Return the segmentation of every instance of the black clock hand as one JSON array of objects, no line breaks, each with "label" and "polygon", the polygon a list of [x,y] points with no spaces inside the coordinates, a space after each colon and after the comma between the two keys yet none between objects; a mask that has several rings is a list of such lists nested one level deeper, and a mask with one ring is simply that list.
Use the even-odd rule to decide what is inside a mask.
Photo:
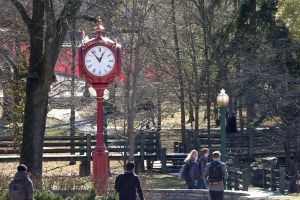
[{"label": "black clock hand", "polygon": [[100,63],[102,58],[101,56],[101,59],[97,57],[95,53],[93,52],[92,51],[93,54]]},{"label": "black clock hand", "polygon": [[100,58],[100,61],[98,62],[101,62],[104,55],[106,51],[106,49],[102,54]]}]

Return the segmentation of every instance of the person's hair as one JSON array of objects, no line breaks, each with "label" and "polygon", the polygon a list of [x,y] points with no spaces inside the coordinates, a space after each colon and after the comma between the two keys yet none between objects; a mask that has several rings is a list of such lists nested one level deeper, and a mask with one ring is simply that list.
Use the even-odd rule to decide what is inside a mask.
[{"label": "person's hair", "polygon": [[23,164],[21,164],[17,167],[17,171],[21,172],[22,171],[27,171],[27,166]]},{"label": "person's hair", "polygon": [[207,148],[202,148],[200,151],[201,155],[203,155],[209,152],[209,149]]},{"label": "person's hair", "polygon": [[187,156],[184,161],[185,163],[190,161],[192,157],[193,153],[194,155],[195,153],[198,158],[198,151],[196,150],[192,150]]},{"label": "person's hair", "polygon": [[127,171],[131,171],[135,168],[135,164],[132,162],[128,162],[127,164],[126,162],[125,168]]},{"label": "person's hair", "polygon": [[214,151],[212,154],[212,158],[217,159],[221,157],[221,155],[220,151]]}]

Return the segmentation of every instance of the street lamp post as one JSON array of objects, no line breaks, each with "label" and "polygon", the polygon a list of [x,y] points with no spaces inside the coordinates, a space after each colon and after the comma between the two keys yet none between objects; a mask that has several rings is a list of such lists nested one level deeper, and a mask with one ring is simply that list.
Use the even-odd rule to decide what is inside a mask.
[{"label": "street lamp post", "polygon": [[229,103],[229,96],[226,94],[224,89],[222,89],[217,97],[217,104],[220,109],[221,119],[221,160],[222,162],[226,162],[226,120],[225,118],[227,107]]}]

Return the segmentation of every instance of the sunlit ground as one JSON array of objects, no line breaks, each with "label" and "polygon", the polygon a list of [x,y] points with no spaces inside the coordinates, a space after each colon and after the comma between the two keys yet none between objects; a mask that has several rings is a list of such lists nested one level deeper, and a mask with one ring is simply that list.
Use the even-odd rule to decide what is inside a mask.
[{"label": "sunlit ground", "polygon": [[[68,162],[45,162],[43,165],[44,178],[43,185],[43,189],[48,190],[88,190],[92,188],[92,177],[79,177],[79,166],[80,162],[78,162],[74,165],[69,165]],[[146,173],[140,174],[140,178],[144,189],[153,189],[157,188],[162,189],[175,189],[186,188],[185,183],[181,179],[176,176],[167,174],[157,173],[150,173]],[[16,170],[18,163],[0,163],[0,177],[1,181],[0,184],[0,189],[5,189],[12,178]],[[121,163],[116,161],[111,161],[110,166],[112,175],[110,178],[110,189],[113,189],[115,177],[119,174],[123,172]],[[272,200],[300,200],[300,195],[293,194],[295,195],[283,196],[275,196],[269,198]]]},{"label": "sunlit ground", "polygon": [[[80,162],[78,162],[74,165],[71,165],[67,162],[44,162],[43,165],[43,178],[44,176],[43,185],[44,189],[48,189],[73,190],[84,190],[92,188],[92,177],[79,177],[79,166]],[[185,188],[184,182],[176,176],[166,174],[152,173],[144,173],[140,175],[141,183],[145,189],[162,188]],[[0,175],[1,179],[0,188],[7,188],[8,182],[12,179],[18,165],[18,163],[0,163]],[[117,174],[123,173],[122,163],[113,160],[110,164],[111,175],[110,180],[110,188],[113,188],[115,178]]]},{"label": "sunlit ground", "polygon": [[300,200],[300,195],[294,194],[296,195],[282,196],[278,197],[280,196],[274,196],[269,198],[272,200]]}]

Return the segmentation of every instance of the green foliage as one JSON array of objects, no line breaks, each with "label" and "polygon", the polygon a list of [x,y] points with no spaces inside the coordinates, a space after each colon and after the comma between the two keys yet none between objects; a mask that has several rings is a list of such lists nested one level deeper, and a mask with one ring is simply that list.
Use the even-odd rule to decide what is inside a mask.
[{"label": "green foliage", "polygon": [[299,19],[300,13],[300,0],[285,0],[281,2],[278,9],[277,18],[283,21],[289,29],[291,33],[294,37],[296,40],[300,41],[300,17]]},{"label": "green foliage", "polygon": [[8,191],[7,190],[4,190],[0,191],[0,200],[8,200]]},{"label": "green foliage", "polygon": [[[95,190],[91,190],[88,195],[77,195],[73,197],[69,197],[65,198],[61,196],[50,191],[37,191],[35,194],[35,200],[65,200],[63,199],[72,200],[115,200],[119,199],[111,196],[99,197],[97,197]],[[4,190],[0,191],[0,200],[8,200],[8,192],[7,190]]]},{"label": "green foliage", "polygon": [[18,66],[17,64],[18,70],[14,74],[14,81],[10,84],[12,84],[10,89],[8,90],[9,94],[13,97],[12,104],[10,110],[12,117],[12,122],[10,125],[13,134],[15,139],[16,144],[20,145],[22,138],[23,127],[22,127],[24,115],[25,103],[25,78],[27,73],[29,57],[29,53],[27,49],[26,51],[22,52],[19,57],[17,63],[18,61]]},{"label": "green foliage", "polygon": [[93,188],[88,195],[89,196],[82,195],[78,195],[72,198],[72,200],[95,200],[97,195],[96,194],[95,190]]},{"label": "green foliage", "polygon": [[63,200],[63,198],[57,195],[52,192],[48,191],[44,191],[42,192],[37,192],[35,195],[35,200]]}]

